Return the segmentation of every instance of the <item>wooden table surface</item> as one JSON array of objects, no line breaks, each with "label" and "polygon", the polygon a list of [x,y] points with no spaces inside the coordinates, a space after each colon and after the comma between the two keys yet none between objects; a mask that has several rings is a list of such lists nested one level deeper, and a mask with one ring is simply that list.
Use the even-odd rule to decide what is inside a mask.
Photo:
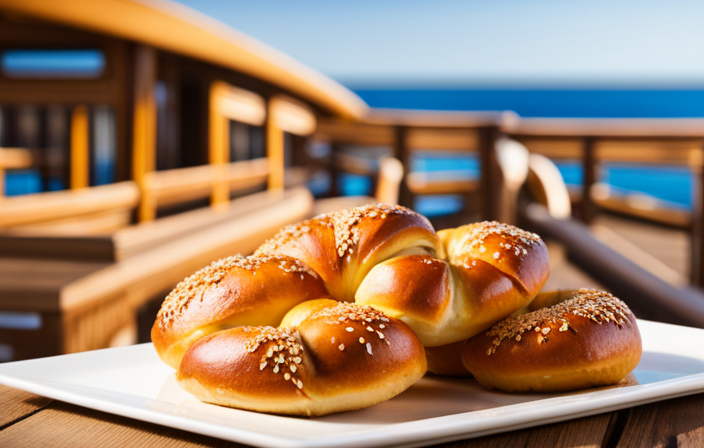
[{"label": "wooden table surface", "polygon": [[[76,406],[0,385],[0,447],[160,447],[244,447],[242,445]],[[591,447],[600,448],[623,447],[704,447],[704,393],[565,422],[475,439],[438,445],[443,448],[516,447]]]}]

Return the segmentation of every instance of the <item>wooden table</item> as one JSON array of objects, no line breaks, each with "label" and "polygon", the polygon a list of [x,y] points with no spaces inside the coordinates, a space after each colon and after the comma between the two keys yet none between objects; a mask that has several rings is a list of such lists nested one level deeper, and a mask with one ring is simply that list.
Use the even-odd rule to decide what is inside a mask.
[{"label": "wooden table", "polygon": [[[97,411],[53,400],[0,385],[0,447],[129,447],[242,447],[242,445]],[[704,393],[580,419],[502,434],[440,445],[445,448],[484,447],[663,447],[704,447]]]}]

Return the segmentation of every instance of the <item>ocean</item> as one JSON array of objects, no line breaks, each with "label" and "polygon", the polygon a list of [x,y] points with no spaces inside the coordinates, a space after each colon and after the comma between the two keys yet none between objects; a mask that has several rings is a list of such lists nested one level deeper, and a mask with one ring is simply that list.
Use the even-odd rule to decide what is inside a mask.
[{"label": "ocean", "polygon": [[[492,89],[381,89],[359,88],[353,90],[372,107],[441,110],[511,110],[524,117],[603,118],[687,118],[704,117],[704,90],[671,89],[667,90],[641,89]],[[691,208],[693,199],[694,177],[687,167],[670,167],[613,163],[600,166],[599,180],[624,193],[644,193],[681,207]],[[470,157],[454,156],[449,155],[437,157],[428,154],[422,157],[422,169],[431,171],[462,168],[478,176],[477,162]],[[567,185],[580,186],[583,179],[579,161],[557,163]]]}]

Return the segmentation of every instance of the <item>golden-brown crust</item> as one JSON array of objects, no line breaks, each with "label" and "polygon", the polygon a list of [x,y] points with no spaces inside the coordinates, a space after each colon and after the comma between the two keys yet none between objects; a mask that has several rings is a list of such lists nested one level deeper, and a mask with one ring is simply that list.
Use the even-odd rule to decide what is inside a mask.
[{"label": "golden-brown crust", "polygon": [[517,311],[529,303],[546,281],[549,273],[549,262],[546,246],[538,236],[515,227],[494,222],[484,222],[438,232],[447,262],[427,256],[401,256],[376,265],[362,283],[356,294],[356,301],[378,308],[390,315],[401,319],[413,329],[427,348],[450,344],[473,336],[499,320]]},{"label": "golden-brown crust", "polygon": [[226,328],[245,325],[277,326],[290,308],[303,301],[327,297],[327,290],[318,275],[299,261],[286,256],[272,255],[255,257],[228,257],[214,263],[181,282],[165,300],[152,329],[152,340],[159,355],[166,363],[176,368],[183,354],[189,345],[199,338]]},{"label": "golden-brown crust", "polygon": [[177,377],[183,387],[205,401],[257,411],[301,415],[318,415],[361,408],[384,401],[404,390],[420,378],[426,371],[425,351],[417,338],[405,324],[370,308],[344,303],[332,305],[327,301],[321,301],[323,305],[301,306],[299,311],[307,314],[298,328],[238,328],[219,332],[198,341],[187,351],[181,363]]},{"label": "golden-brown crust", "polygon": [[581,290],[572,299],[526,314],[508,318],[468,341],[462,355],[463,363],[483,386],[510,391],[560,391],[594,386],[614,384],[621,380],[638,364],[642,351],[642,345],[635,318],[624,303],[603,291]]},{"label": "golden-brown crust", "polygon": [[434,347],[425,347],[428,367],[428,371],[438,375],[460,377],[471,377],[471,373],[466,368],[462,362],[462,353],[467,340],[462,340],[457,342],[445,345]]},{"label": "golden-brown crust", "polygon": [[437,236],[426,218],[404,207],[376,204],[347,209],[320,216],[282,229],[275,237],[267,241],[257,250],[255,254],[284,254],[297,258],[320,274],[327,286],[331,296],[337,300],[353,301],[355,292],[363,279],[374,265],[404,250],[408,251],[414,248],[426,253],[435,252],[438,242]]}]

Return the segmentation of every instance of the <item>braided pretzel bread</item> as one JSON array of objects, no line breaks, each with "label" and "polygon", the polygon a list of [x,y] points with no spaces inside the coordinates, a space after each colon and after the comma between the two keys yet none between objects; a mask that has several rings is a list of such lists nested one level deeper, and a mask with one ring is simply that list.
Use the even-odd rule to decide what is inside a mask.
[{"label": "braided pretzel bread", "polygon": [[486,331],[468,340],[462,353],[463,364],[483,386],[508,391],[562,391],[617,383],[636,367],[642,354],[642,342],[635,318],[625,303],[606,292],[582,289],[577,291],[542,294],[530,308],[534,311],[505,319]]},{"label": "braided pretzel bread", "polygon": [[179,367],[177,378],[182,387],[203,401],[256,411],[311,416],[362,408],[385,401],[406,389],[423,376],[426,371],[425,354],[422,346],[410,329],[400,321],[388,318],[380,312],[364,306],[323,299],[302,303],[288,312],[283,327],[240,327],[218,332],[199,340],[187,350]]},{"label": "braided pretzel bread", "polygon": [[[546,246],[536,235],[499,223],[482,223],[436,234],[427,219],[403,207],[376,205],[344,210],[286,227],[259,248],[252,257],[231,257],[215,263],[185,280],[165,299],[152,331],[154,346],[162,359],[177,370],[182,385],[206,401],[269,412],[321,414],[360,407],[359,403],[372,403],[354,386],[360,400],[340,399],[345,406],[327,404],[287,405],[275,400],[265,404],[271,393],[247,380],[230,387],[221,374],[234,371],[225,362],[252,367],[252,356],[239,362],[243,349],[227,348],[232,344],[239,346],[250,335],[270,333],[279,340],[300,343],[292,330],[230,329],[239,326],[276,326],[289,309],[310,300],[324,297],[371,306],[406,323],[425,346],[436,346],[466,339],[530,302],[548,277],[548,263]],[[285,328],[304,328],[307,322],[302,316],[320,317],[306,305],[282,323]],[[246,405],[248,392],[238,387],[251,387],[263,393],[263,405]],[[393,383],[374,377],[390,391],[376,396],[391,396],[400,391]],[[413,364],[418,350],[409,351],[409,360],[397,359],[397,365]],[[316,357],[315,371],[325,361]],[[213,393],[219,386],[225,393]],[[400,346],[414,346],[410,341]]]}]

